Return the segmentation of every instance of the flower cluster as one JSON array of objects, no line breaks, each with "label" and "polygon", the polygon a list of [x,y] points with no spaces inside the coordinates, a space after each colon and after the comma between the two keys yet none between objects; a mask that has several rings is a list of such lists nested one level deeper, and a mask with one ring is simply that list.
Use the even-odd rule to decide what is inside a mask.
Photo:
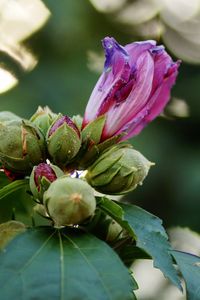
[{"label": "flower cluster", "polygon": [[[160,114],[169,100],[171,88],[175,82],[178,71],[179,62],[173,62],[162,46],[157,46],[155,41],[137,42],[122,47],[112,38],[107,37],[102,41],[106,57],[104,70],[95,87],[88,102],[83,120],[80,116],[69,117],[65,115],[52,113],[51,109],[39,107],[35,114],[28,121],[8,112],[1,112],[0,117],[0,161],[5,174],[13,180],[30,176],[30,189],[37,204],[35,210],[43,216],[51,219],[55,226],[60,226],[81,224],[95,215],[96,203],[94,189],[99,192],[112,195],[126,193],[134,189],[143,182],[152,164],[140,153],[123,142],[139,133],[151,121]],[[80,178],[74,178],[71,174],[79,174],[78,170],[85,171]]]}]

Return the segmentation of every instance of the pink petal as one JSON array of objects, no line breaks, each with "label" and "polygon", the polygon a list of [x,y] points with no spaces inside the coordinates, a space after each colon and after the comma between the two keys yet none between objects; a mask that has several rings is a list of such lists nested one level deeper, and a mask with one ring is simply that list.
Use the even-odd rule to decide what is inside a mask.
[{"label": "pink petal", "polygon": [[173,63],[168,69],[167,74],[166,72],[164,80],[161,84],[156,90],[153,95],[153,96],[149,98],[147,105],[138,113],[132,121],[125,125],[122,131],[127,132],[127,135],[126,135],[121,139],[124,140],[128,139],[140,133],[143,128],[150,122],[158,116],[163,110],[170,98],[170,93],[171,89],[175,82],[178,73],[177,69],[178,71],[179,62],[175,63]]},{"label": "pink petal", "polygon": [[136,78],[136,82],[133,86],[133,88],[127,99],[122,103],[113,107],[108,111],[107,116],[106,123],[104,129],[102,138],[111,136],[117,132],[122,127],[128,122],[130,122],[141,109],[145,104],[149,97],[151,91],[154,71],[154,65],[153,60],[150,53],[146,52],[139,56],[136,66],[137,74]]},{"label": "pink petal", "polygon": [[87,105],[84,117],[83,126],[84,127],[91,121],[97,117],[103,114],[114,104],[113,95],[115,94],[116,90],[120,88],[125,82],[127,82],[130,76],[131,70],[128,62],[129,58],[128,54],[123,47],[118,44],[113,38],[105,38],[103,41],[106,57],[105,67],[103,73],[100,77],[91,95]]},{"label": "pink petal", "polygon": [[131,66],[134,65],[137,61],[139,57],[142,53],[154,48],[155,48],[156,45],[156,41],[150,40],[141,42],[136,42],[129,44],[128,44],[124,47],[125,49],[128,53],[130,57],[129,62]]}]

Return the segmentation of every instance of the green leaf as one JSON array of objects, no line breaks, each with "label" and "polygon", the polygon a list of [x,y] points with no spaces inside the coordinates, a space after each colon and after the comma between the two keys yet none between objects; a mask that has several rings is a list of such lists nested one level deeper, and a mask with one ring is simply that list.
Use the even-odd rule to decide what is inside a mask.
[{"label": "green leaf", "polygon": [[13,182],[12,182],[0,189],[0,201],[3,198],[8,196],[8,195],[13,193],[14,192],[27,186],[28,188],[28,181],[27,179],[23,179],[21,180],[17,180]]},{"label": "green leaf", "polygon": [[76,299],[87,300],[103,300],[136,299],[132,291],[135,286],[131,275],[118,256],[107,244],[93,236],[79,231],[78,229],[74,230],[67,229],[61,230],[55,229],[51,227],[35,227],[16,237],[0,255],[0,261],[1,269],[0,276],[1,298],[5,300],[16,299],[24,299],[28,300],[33,299],[41,300],[45,299],[52,300],[63,299],[72,300]]},{"label": "green leaf", "polygon": [[162,271],[165,276],[169,279],[181,290],[182,290],[181,284],[178,276],[176,270],[173,265],[173,261],[170,252],[172,250],[170,245],[168,241],[168,237],[162,225],[162,221],[157,217],[149,213],[141,208],[134,205],[119,203],[118,204],[108,199],[104,198],[98,202],[99,207],[105,212],[107,213],[120,224],[123,228],[127,230],[132,237],[136,239],[136,245],[150,255],[154,261],[154,266]]},{"label": "green leaf", "polygon": [[199,300],[200,298],[200,257],[191,254],[173,250],[171,253],[175,259],[181,272],[186,283],[187,295],[187,299],[190,300]]}]

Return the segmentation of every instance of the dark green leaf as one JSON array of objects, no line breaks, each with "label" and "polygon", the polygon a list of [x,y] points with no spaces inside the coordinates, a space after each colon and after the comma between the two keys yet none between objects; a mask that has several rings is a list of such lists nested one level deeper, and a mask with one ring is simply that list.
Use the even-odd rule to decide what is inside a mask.
[{"label": "dark green leaf", "polygon": [[187,299],[190,300],[199,300],[200,298],[200,257],[187,253],[176,251],[171,251],[171,253],[175,259],[186,283],[187,295]]},{"label": "dark green leaf", "polygon": [[157,217],[134,205],[119,203],[117,204],[108,199],[104,198],[98,202],[99,207],[105,212],[106,212],[114,219],[136,239],[136,245],[147,253],[153,258],[155,267],[160,269],[166,277],[170,279],[179,289],[182,289],[180,281],[175,268],[174,269],[172,257],[169,252],[172,250],[170,244],[169,244],[167,235],[162,225],[162,221]]},{"label": "dark green leaf", "polygon": [[130,267],[135,260],[138,259],[151,259],[151,258],[146,252],[141,249],[137,247],[133,244],[126,244],[122,247],[118,248],[115,249],[119,255],[120,257],[127,267]]},{"label": "dark green leaf", "polygon": [[1,298],[5,300],[16,299],[34,299],[41,300],[45,299],[52,300],[62,299],[73,300],[77,299],[86,300],[108,300],[122,300],[136,299],[132,291],[135,286],[131,275],[128,270],[123,264],[117,255],[107,244],[93,236],[83,233],[78,230],[68,230],[70,229],[59,230],[49,227],[40,227],[28,230],[11,241],[5,250],[0,256],[0,263],[1,267],[0,276]]},{"label": "dark green leaf", "polygon": [[18,190],[23,188],[27,186],[28,188],[28,181],[27,179],[23,179],[21,180],[17,180],[8,184],[2,188],[0,190],[0,199],[1,199]]}]

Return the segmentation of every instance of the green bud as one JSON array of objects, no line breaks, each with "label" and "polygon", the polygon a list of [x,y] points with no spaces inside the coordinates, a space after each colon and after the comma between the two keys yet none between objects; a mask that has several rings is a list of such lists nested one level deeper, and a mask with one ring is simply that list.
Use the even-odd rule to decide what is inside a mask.
[{"label": "green bud", "polygon": [[3,111],[1,112],[0,113],[0,122],[3,122],[16,121],[16,120],[19,121],[21,120],[21,118],[13,113],[8,111]]},{"label": "green bud", "polygon": [[64,174],[62,170],[56,166],[51,164],[41,163],[39,165],[34,167],[31,174],[30,179],[30,188],[34,198],[39,200],[42,202],[44,193],[48,188],[50,186],[51,182],[55,181],[57,178],[63,176]]},{"label": "green bud", "polygon": [[58,119],[57,119],[49,129],[47,135],[47,145],[48,151],[54,163],[61,167],[65,167],[67,163],[68,163],[75,157],[79,150],[81,145],[81,142],[80,133],[77,127],[74,123],[69,117],[65,116],[62,116]]},{"label": "green bud", "polygon": [[23,121],[10,121],[8,125],[8,123],[0,123],[0,160],[3,166],[8,170],[19,173],[24,174],[30,174],[31,171],[34,165],[36,165],[45,160],[45,143],[44,138],[41,132],[34,125],[29,122],[21,120]]},{"label": "green bud", "polygon": [[52,218],[56,227],[64,226],[73,224],[73,225],[82,223],[85,219],[93,215],[96,207],[96,201],[94,195],[93,189],[88,185],[88,183],[80,179],[64,176],[59,178],[52,183],[49,188],[44,194],[44,204],[50,217]]},{"label": "green bud", "polygon": [[49,108],[48,106],[47,106],[43,108],[40,105],[34,115],[30,118],[30,121],[36,125],[42,132],[44,135],[45,137],[49,128],[55,120],[57,118],[57,114],[53,113]]},{"label": "green bud", "polygon": [[109,194],[121,194],[126,193],[136,188],[138,184],[142,184],[143,181],[147,175],[150,167],[153,164],[146,159],[141,153],[133,149],[131,145],[123,144],[119,144],[114,146],[103,152],[103,153],[93,165],[89,167],[86,176],[87,181],[98,191],[102,193]]}]

